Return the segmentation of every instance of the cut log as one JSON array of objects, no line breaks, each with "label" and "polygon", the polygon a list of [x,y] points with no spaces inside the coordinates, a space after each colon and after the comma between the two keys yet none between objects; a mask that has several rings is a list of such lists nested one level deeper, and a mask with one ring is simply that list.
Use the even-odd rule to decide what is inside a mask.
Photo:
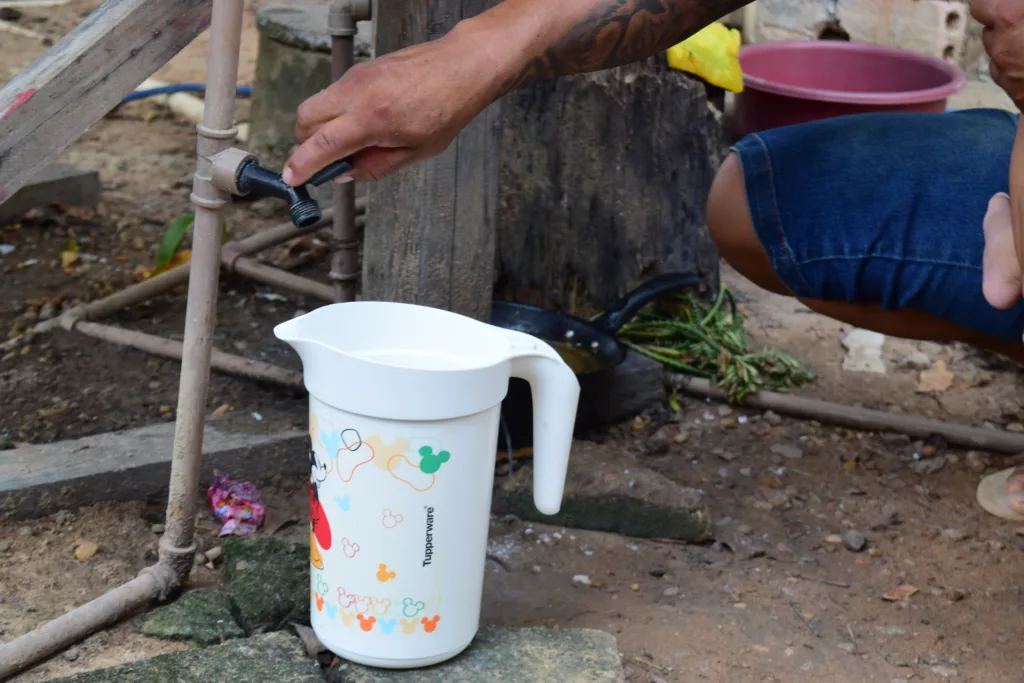
[{"label": "cut log", "polygon": [[660,58],[645,62],[603,72],[538,83],[508,95],[504,117],[498,243],[499,278],[498,293],[506,298],[585,315],[606,308],[642,281],[667,271],[697,271],[708,288],[717,288],[718,256],[706,228],[706,196],[726,150],[718,112],[709,106],[704,83],[667,67]]},{"label": "cut log", "polygon": [[92,125],[103,117],[137,86],[178,52],[209,25],[212,0],[108,0],[74,29],[0,90],[0,203],[6,200],[56,158]]},{"label": "cut log", "polygon": [[[500,152],[500,103],[496,103],[475,119],[442,154],[406,169],[371,186],[363,258],[363,299],[397,301],[448,309],[483,320],[489,318],[494,268],[495,220]],[[441,37],[462,18],[479,13],[489,4],[486,0],[378,0],[376,11],[375,53],[378,57],[401,48]]]}]

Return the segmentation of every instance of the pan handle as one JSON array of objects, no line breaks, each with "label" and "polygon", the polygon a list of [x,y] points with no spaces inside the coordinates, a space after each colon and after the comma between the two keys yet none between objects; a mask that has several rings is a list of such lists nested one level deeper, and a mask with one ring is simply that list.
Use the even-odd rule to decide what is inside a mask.
[{"label": "pan handle", "polygon": [[638,286],[610,309],[591,322],[594,327],[607,334],[613,336],[645,306],[663,295],[700,284],[700,277],[693,273],[667,273],[655,277]]}]

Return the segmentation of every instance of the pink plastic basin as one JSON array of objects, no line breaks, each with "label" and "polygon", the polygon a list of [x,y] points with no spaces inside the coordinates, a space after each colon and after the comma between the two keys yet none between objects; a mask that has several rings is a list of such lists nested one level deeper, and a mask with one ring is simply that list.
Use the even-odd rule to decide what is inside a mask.
[{"label": "pink plastic basin", "polygon": [[741,48],[740,59],[744,75],[745,89],[736,99],[736,131],[742,135],[768,129],[831,117],[868,112],[891,111],[944,112],[948,98],[966,88],[966,77],[959,68],[942,60],[899,49],[861,43],[823,40],[817,41],[777,42],[748,45]]}]

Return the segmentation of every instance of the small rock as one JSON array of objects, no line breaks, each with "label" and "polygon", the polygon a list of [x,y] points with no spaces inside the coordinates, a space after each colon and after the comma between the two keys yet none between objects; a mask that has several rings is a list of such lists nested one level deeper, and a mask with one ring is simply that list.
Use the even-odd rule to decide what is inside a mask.
[{"label": "small rock", "polygon": [[770,452],[774,454],[790,460],[803,458],[803,451],[798,447],[791,445],[778,444],[770,448]]},{"label": "small rock", "polygon": [[920,475],[929,475],[937,473],[945,466],[947,461],[945,456],[925,459],[915,462],[910,465],[911,469],[916,473]]},{"label": "small rock", "polygon": [[752,468],[748,468],[744,467],[746,468],[742,468],[738,471],[740,472],[741,476],[748,477],[752,476]]},{"label": "small rock", "polygon": [[781,424],[782,418],[777,414],[769,409],[762,417],[762,420],[770,425],[775,426]]},{"label": "small rock", "polygon": [[960,674],[957,670],[946,666],[939,665],[937,666],[932,666],[930,669],[933,673],[942,678],[951,678],[956,677]]},{"label": "small rock", "polygon": [[735,460],[738,456],[732,452],[719,448],[712,449],[712,453],[716,455],[722,459],[728,462]]},{"label": "small rock", "polygon": [[63,653],[63,658],[69,662],[73,662],[79,659],[80,655],[80,651],[78,647],[72,647]]},{"label": "small rock", "polygon": [[686,443],[689,439],[689,435],[681,432],[677,434],[672,438],[672,442],[677,445],[681,445]]},{"label": "small rock", "polygon": [[157,535],[163,534],[165,530],[165,525],[157,523],[153,524],[151,528],[153,533]]},{"label": "small rock", "polygon": [[870,548],[868,551],[869,556],[874,557],[880,557],[883,555],[883,551],[878,548]]},{"label": "small rock", "polygon": [[830,534],[825,539],[825,543],[829,545],[837,546],[843,544],[843,538],[838,534]]},{"label": "small rock", "polygon": [[901,523],[901,517],[897,508],[889,503],[883,506],[881,513],[884,525],[895,525]]},{"label": "small rock", "polygon": [[954,528],[947,528],[942,530],[941,535],[943,539],[952,542],[958,542],[963,540],[967,537],[967,533],[962,530]]},{"label": "small rock", "polygon": [[744,536],[749,535],[753,532],[753,529],[750,525],[742,524],[737,527],[737,533]]},{"label": "small rock", "polygon": [[84,562],[93,557],[98,552],[99,546],[95,543],[87,540],[78,542],[74,551],[74,556],[76,560]]},{"label": "small rock", "polygon": [[722,429],[730,429],[735,428],[738,424],[737,419],[733,417],[726,417],[721,420],[719,424]]},{"label": "small rock", "polygon": [[10,543],[6,541],[0,541],[0,553],[5,553],[9,551],[10,547]]},{"label": "small rock", "polygon": [[572,582],[579,585],[589,586],[592,585],[591,579],[586,575],[576,575],[572,577]]},{"label": "small rock", "polygon": [[912,370],[926,370],[932,366],[932,360],[928,355],[920,351],[915,351],[902,358],[898,365],[902,368]]},{"label": "small rock", "polygon": [[668,453],[670,446],[670,440],[663,430],[660,430],[649,437],[646,444],[646,451],[648,455],[656,456]]},{"label": "small rock", "polygon": [[850,654],[852,654],[856,651],[856,647],[854,643],[846,642],[841,642],[836,646],[841,650]]},{"label": "small rock", "polygon": [[863,533],[850,529],[843,536],[843,545],[849,550],[853,552],[860,552],[864,550],[867,545],[867,540]]},{"label": "small rock", "polygon": [[665,589],[661,594],[665,597],[674,597],[679,595],[680,589],[676,587],[672,586]]},{"label": "small rock", "polygon": [[966,591],[960,589],[950,588],[945,589],[945,597],[952,602],[958,602],[962,601],[966,599],[968,595]]},{"label": "small rock", "polygon": [[966,462],[968,470],[976,475],[984,474],[988,469],[990,462],[988,455],[979,451],[968,451],[966,455]]},{"label": "small rock", "polygon": [[640,590],[640,585],[636,583],[634,583],[630,585],[630,590],[634,592],[636,592]]},{"label": "small rock", "polygon": [[535,574],[539,574],[542,573],[542,569],[539,565],[535,565],[531,567],[531,573]]},{"label": "small rock", "polygon": [[886,339],[885,335],[872,331],[860,329],[854,329],[842,340],[842,346],[847,350],[842,365],[843,370],[851,372],[860,372],[880,374],[886,374],[886,369],[882,357],[883,346]]},{"label": "small rock", "polygon": [[1024,433],[1024,424],[1017,422],[1008,424],[1005,428],[1007,432],[1019,434]]}]

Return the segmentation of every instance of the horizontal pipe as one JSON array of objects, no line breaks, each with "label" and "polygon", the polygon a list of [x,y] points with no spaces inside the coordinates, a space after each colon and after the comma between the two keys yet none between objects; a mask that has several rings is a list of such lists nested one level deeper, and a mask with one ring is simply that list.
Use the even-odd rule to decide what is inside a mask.
[{"label": "horizontal pipe", "polygon": [[133,614],[167,592],[175,580],[173,571],[159,564],[140,573],[137,577],[85,604],[46,623],[42,626],[0,646],[0,682],[12,676],[100,630]]},{"label": "horizontal pipe", "polygon": [[331,286],[266,265],[249,258],[238,258],[233,265],[236,273],[252,280],[300,294],[331,302],[334,300],[333,290]]},{"label": "horizontal pipe", "polygon": [[[89,337],[132,348],[154,355],[176,360],[182,360],[183,344],[177,341],[132,330],[85,321],[78,321],[73,324],[73,329]],[[213,349],[211,359],[211,367],[221,372],[301,391],[304,387],[301,373],[289,370],[267,363],[246,358]]]},{"label": "horizontal pipe", "polygon": [[[752,394],[741,401],[741,405],[764,410],[770,410],[800,418],[815,420],[841,426],[869,431],[884,431],[904,434],[917,439],[926,439],[934,435],[942,436],[948,443],[966,448],[1013,454],[1024,452],[1024,435],[1002,432],[913,416],[848,406],[831,402],[763,391]],[[677,375],[671,380],[683,393],[725,401],[727,397],[724,391],[712,386],[708,380]]]}]

